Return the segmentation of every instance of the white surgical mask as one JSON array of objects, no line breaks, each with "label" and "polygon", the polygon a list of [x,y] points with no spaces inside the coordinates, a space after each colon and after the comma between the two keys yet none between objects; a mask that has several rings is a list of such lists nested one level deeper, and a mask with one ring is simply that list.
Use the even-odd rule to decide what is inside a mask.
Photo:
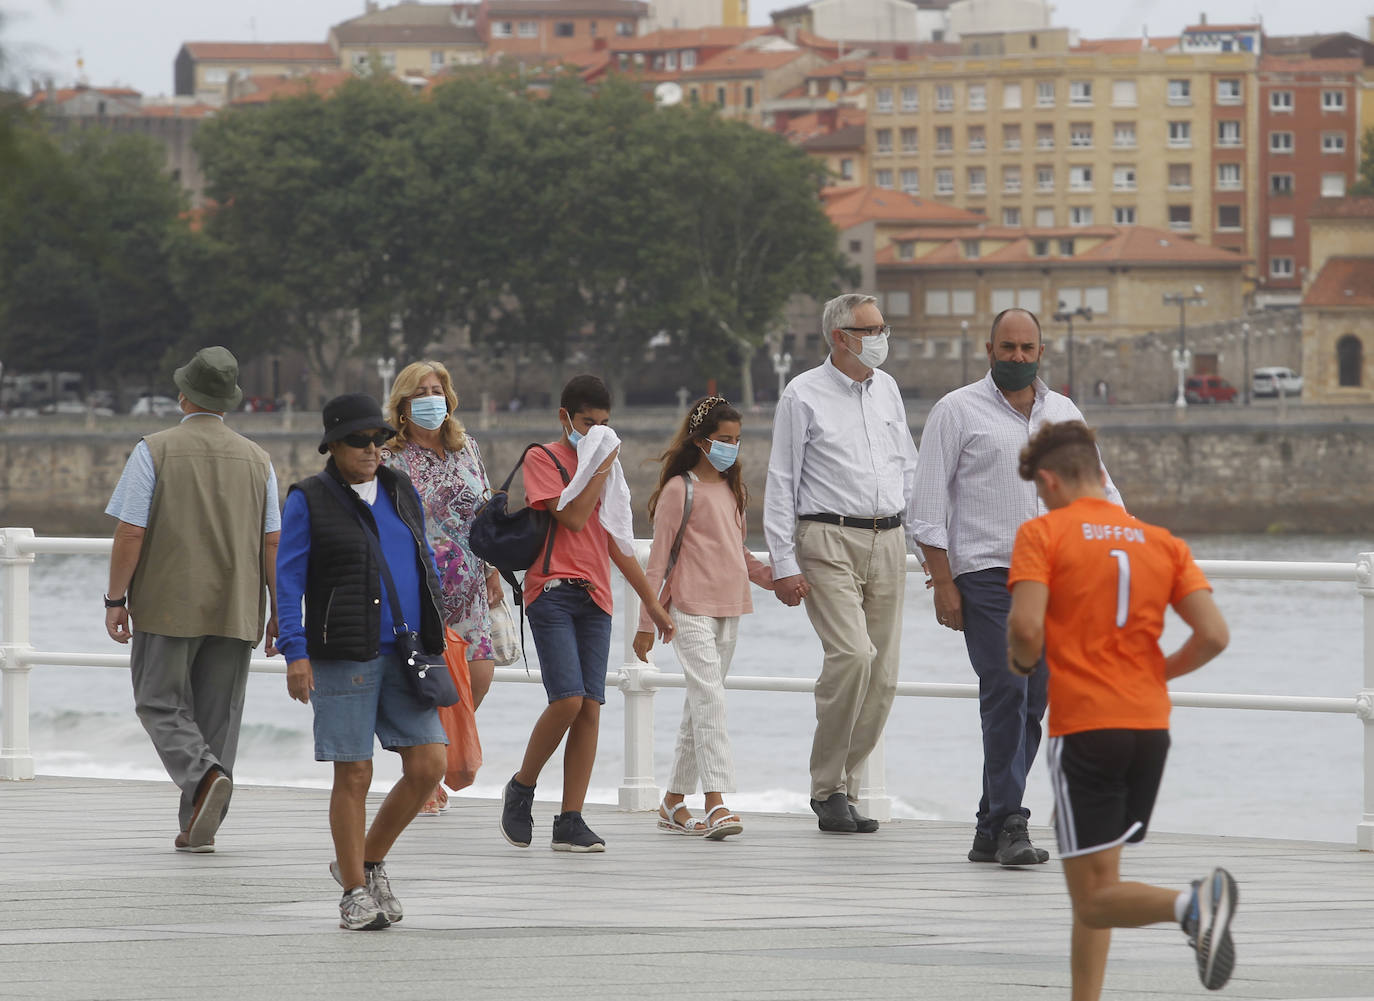
[{"label": "white surgical mask", "polygon": [[869,368],[878,368],[883,364],[888,354],[888,336],[886,333],[860,337],[861,347],[860,351],[855,351],[846,344],[846,348],[864,365]]},{"label": "white surgical mask", "polygon": [[410,404],[410,417],[418,426],[430,430],[439,429],[448,414],[446,397],[435,395],[427,395],[422,397],[412,398]]}]

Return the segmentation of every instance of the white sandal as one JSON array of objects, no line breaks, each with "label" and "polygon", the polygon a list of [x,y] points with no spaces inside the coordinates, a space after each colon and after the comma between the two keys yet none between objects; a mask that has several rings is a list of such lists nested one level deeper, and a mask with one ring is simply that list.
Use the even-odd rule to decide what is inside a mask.
[{"label": "white sandal", "polygon": [[[732,835],[742,833],[744,827],[738,817],[725,804],[721,804],[708,811],[705,818],[706,829],[704,835],[707,840],[720,840]],[[724,815],[715,820],[711,819],[724,810]]]},{"label": "white sandal", "polygon": [[688,810],[684,801],[670,807],[666,805],[666,796],[660,801],[659,808],[660,812],[657,821],[657,826],[659,830],[667,833],[694,837],[706,835],[708,830],[707,825],[689,815],[687,823],[679,823],[674,819],[676,814],[680,810]]}]

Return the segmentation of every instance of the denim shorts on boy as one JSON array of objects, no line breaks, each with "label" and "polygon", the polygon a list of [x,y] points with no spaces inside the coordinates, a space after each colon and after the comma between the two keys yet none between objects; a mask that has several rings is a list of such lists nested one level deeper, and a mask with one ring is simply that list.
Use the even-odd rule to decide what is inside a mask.
[{"label": "denim shorts on boy", "polygon": [[1077,732],[1051,738],[1047,755],[1055,807],[1055,824],[1060,857],[1067,858],[1089,854],[1144,839],[1163,773],[1170,743],[1169,730],[1100,729]]},{"label": "denim shorts on boy", "polygon": [[600,608],[585,587],[564,583],[541,592],[525,611],[538,654],[543,684],[550,702],[574,696],[588,697],[604,705],[606,673],[609,652],[612,618]]},{"label": "denim shorts on boy", "polygon": [[313,684],[310,701],[314,711],[315,758],[319,761],[360,761],[373,759],[373,733],[387,750],[433,743],[447,744],[448,740],[435,708],[420,705],[407,685],[399,659],[393,652],[365,662],[312,660]]}]

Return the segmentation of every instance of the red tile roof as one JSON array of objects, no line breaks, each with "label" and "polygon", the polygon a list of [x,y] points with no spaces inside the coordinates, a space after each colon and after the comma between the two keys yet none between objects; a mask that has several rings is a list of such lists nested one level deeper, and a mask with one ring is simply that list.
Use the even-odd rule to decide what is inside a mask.
[{"label": "red tile roof", "polygon": [[864,222],[902,223],[935,225],[974,226],[985,221],[985,216],[949,205],[926,201],[895,191],[871,187],[833,188],[823,189],[821,193],[825,210],[834,225],[842,230]]},{"label": "red tile roof", "polygon": [[1308,218],[1324,218],[1328,219],[1341,218],[1374,218],[1374,197],[1353,197],[1335,198],[1330,197],[1315,199],[1308,213]]},{"label": "red tile roof", "polygon": [[337,63],[339,57],[328,43],[305,43],[207,42],[186,42],[182,47],[197,61],[225,61],[248,62],[258,61],[277,62],[318,62]]},{"label": "red tile roof", "polygon": [[236,106],[267,103],[274,99],[294,97],[309,93],[327,97],[348,81],[356,77],[351,71],[336,71],[295,77],[265,76],[253,76],[241,84],[242,88],[230,103]]},{"label": "red tile roof", "polygon": [[760,51],[740,47],[736,47],[721,53],[681,75],[685,77],[717,78],[760,73],[783,66],[807,55],[804,50],[778,51]]},{"label": "red tile roof", "polygon": [[1343,257],[1329,257],[1303,298],[1302,305],[1306,307],[1374,307],[1374,257]]}]

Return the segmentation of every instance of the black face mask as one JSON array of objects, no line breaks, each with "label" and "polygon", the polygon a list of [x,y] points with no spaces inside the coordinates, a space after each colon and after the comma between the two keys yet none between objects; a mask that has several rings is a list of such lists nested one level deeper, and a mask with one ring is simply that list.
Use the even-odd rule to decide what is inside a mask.
[{"label": "black face mask", "polygon": [[1024,389],[1034,383],[1038,370],[1038,361],[1011,361],[995,360],[992,365],[992,377],[996,386],[1003,391],[1012,392]]}]

